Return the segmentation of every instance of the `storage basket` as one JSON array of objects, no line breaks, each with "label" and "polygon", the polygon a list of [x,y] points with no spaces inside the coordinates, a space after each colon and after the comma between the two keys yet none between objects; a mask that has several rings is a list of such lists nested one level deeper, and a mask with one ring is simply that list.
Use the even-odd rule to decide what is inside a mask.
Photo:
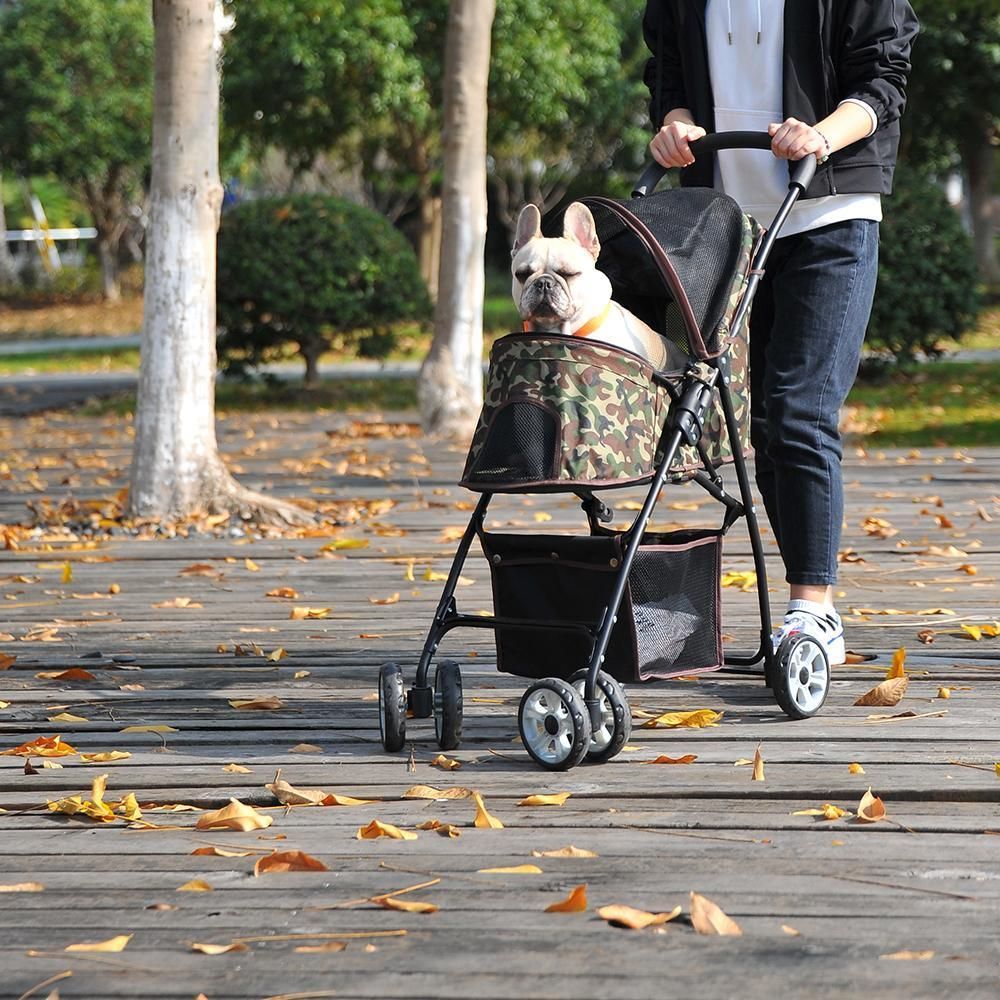
[{"label": "storage basket", "polygon": [[[606,655],[604,669],[622,682],[636,682],[716,669],[722,665],[720,605],[721,532],[701,529],[646,534],[637,551]],[[495,613],[498,617],[584,623],[598,629],[603,609],[609,604],[627,541],[622,533],[591,536],[542,536],[482,533],[481,540],[491,568]],[[593,642],[586,634],[567,630],[503,626],[496,628],[498,670],[530,678],[568,677],[589,662]]]}]

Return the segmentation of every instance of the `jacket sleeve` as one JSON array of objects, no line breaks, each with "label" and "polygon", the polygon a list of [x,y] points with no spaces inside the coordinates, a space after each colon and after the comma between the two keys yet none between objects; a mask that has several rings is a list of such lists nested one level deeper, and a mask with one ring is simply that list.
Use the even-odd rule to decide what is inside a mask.
[{"label": "jacket sleeve", "polygon": [[643,79],[650,92],[650,120],[657,131],[662,124],[662,117],[672,108],[688,106],[682,73],[677,31],[677,20],[672,0],[647,0],[642,26],[645,44],[653,55],[646,64]]},{"label": "jacket sleeve", "polygon": [[913,40],[918,30],[918,21],[910,4],[904,0],[882,0],[875,2],[848,0],[839,40],[839,56],[837,60],[838,100],[854,99],[863,101],[874,110],[880,129],[899,119],[905,105],[905,88],[911,66],[910,55]]}]

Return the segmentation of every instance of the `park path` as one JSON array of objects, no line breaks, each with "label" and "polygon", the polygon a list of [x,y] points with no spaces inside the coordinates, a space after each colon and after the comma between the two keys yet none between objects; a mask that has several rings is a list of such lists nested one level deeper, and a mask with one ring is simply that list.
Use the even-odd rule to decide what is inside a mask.
[{"label": "park path", "polygon": [[[117,998],[546,998],[847,996],[995,998],[1000,992],[1000,744],[1000,641],[961,629],[998,618],[1000,455],[995,451],[849,454],[843,591],[850,649],[876,659],[838,669],[827,707],[815,720],[787,722],[758,680],[716,675],[629,689],[637,724],[628,751],[608,764],[548,775],[530,765],[516,738],[516,706],[524,682],[498,673],[488,633],[453,633],[446,646],[465,677],[466,733],[456,772],[439,769],[429,722],[411,722],[406,752],[381,753],[373,691],[379,663],[394,658],[411,672],[441,584],[471,497],[456,486],[462,451],[425,443],[404,416],[363,422],[331,414],[265,414],[222,419],[219,437],[231,463],[248,485],[315,504],[325,527],[304,537],[258,537],[202,523],[186,539],[105,534],[127,469],[130,427],[120,419],[51,414],[0,423],[0,520],[14,549],[0,550],[3,611],[0,670],[0,750],[57,733],[80,753],[129,752],[110,764],[38,757],[0,756],[0,886],[36,883],[44,889],[0,894],[0,997]],[[45,802],[81,793],[106,772],[108,802],[134,792],[149,828],[52,815]],[[582,517],[569,499],[513,497],[498,503],[496,526],[545,532],[579,528]],[[377,800],[365,805],[281,808],[266,786],[278,771],[292,785]],[[196,819],[232,798],[253,806],[274,824],[248,833],[195,830]],[[854,707],[857,697],[880,681],[899,647],[905,647],[910,689],[895,708]],[[741,925],[742,937],[699,936],[686,918],[691,890],[707,896]],[[634,931],[610,927],[595,910],[611,902],[684,914],[665,927]],[[472,801],[402,798],[416,784],[477,789],[504,829],[475,829]],[[657,524],[714,522],[715,505],[689,487],[664,498]],[[724,628],[736,648],[753,641],[754,594],[726,589]],[[873,824],[792,814],[828,802],[853,811],[870,785],[889,817]],[[423,829],[416,840],[358,840],[357,829],[375,818],[410,830],[432,818],[458,827],[457,839]],[[329,870],[253,875],[255,860],[276,850],[302,850]],[[662,711],[701,708],[725,713],[714,729],[639,728]],[[489,568],[475,557],[458,592],[463,609],[490,608]],[[397,899],[437,904],[431,915],[384,909],[370,898],[425,883]],[[589,909],[581,914],[547,913],[545,908],[586,882]],[[749,569],[749,548],[738,527],[726,542],[725,569]],[[118,954],[63,949],[132,934]],[[571,792],[561,807],[516,805],[527,794]],[[735,763],[761,747],[765,780]],[[535,857],[572,844],[597,857]],[[38,675],[74,668],[93,677],[71,682]],[[42,528],[26,530],[27,504],[46,512]],[[660,755],[697,755],[688,765],[650,764]],[[526,864],[543,869],[534,875],[479,871]],[[231,702],[274,698],[271,709],[236,709]],[[91,519],[97,538],[57,525]],[[192,949],[192,943],[236,946],[214,957]],[[196,879],[211,891],[177,891]],[[235,856],[191,854],[215,846]],[[321,617],[293,619],[296,606]],[[264,596],[283,587],[298,597]]]}]

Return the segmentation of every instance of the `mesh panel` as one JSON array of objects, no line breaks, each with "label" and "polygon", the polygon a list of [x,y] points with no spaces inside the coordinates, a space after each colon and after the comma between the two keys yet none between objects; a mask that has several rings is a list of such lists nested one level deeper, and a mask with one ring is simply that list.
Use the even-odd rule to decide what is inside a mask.
[{"label": "mesh panel", "polygon": [[[708,188],[670,189],[639,199],[617,201],[650,230],[672,263],[687,297],[710,354],[719,351],[713,335],[727,307],[730,286],[737,268],[745,223],[742,211],[732,198]],[[641,241],[611,209],[585,198],[594,216],[601,248],[598,266],[612,282],[615,299],[662,334],[689,351],[686,335],[667,319],[672,297],[656,262]],[[562,213],[547,220],[544,228],[547,236],[562,233]]]},{"label": "mesh panel", "polygon": [[[721,545],[718,535],[708,537],[680,545],[643,545],[636,554],[629,580],[632,597],[638,656],[638,676],[640,680],[666,676],[679,671],[714,668],[721,664],[719,608],[719,565]],[[676,542],[680,533],[665,537]]]},{"label": "mesh panel", "polygon": [[488,437],[472,470],[471,477],[484,482],[527,482],[549,479],[555,475],[558,418],[555,413],[537,401],[528,399],[515,399],[501,408],[496,414],[491,424]]}]

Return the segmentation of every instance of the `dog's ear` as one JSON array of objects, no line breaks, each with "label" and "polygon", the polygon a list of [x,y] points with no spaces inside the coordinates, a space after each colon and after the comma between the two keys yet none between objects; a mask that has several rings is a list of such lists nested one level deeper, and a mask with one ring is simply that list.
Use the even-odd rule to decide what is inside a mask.
[{"label": "dog's ear", "polygon": [[537,206],[533,204],[527,204],[521,211],[518,219],[515,238],[511,253],[512,258],[525,245],[532,240],[542,235],[540,226],[541,218],[540,212]]},{"label": "dog's ear", "polygon": [[592,214],[588,207],[580,202],[573,202],[566,210],[564,217],[564,227],[563,236],[577,243],[591,254],[596,261],[600,253],[600,243],[597,236],[595,222]]}]

